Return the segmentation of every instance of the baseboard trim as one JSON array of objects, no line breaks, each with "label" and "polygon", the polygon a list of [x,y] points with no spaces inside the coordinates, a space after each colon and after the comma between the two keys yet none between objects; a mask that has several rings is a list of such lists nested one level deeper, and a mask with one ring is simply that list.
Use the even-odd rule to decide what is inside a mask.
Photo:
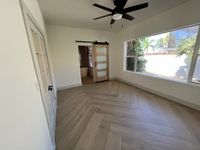
[{"label": "baseboard trim", "polygon": [[68,89],[82,86],[82,84],[80,83],[75,83],[77,84],[68,85],[68,86],[59,87],[58,86],[57,91],[65,90]]},{"label": "baseboard trim", "polygon": [[172,96],[162,93],[152,89],[148,88],[145,87],[131,82],[120,78],[116,78],[114,79],[124,83],[138,88],[146,91],[159,96],[164,98],[175,102],[191,108],[196,110],[200,111],[200,105],[195,104],[190,102],[185,101],[181,99],[176,98]]}]

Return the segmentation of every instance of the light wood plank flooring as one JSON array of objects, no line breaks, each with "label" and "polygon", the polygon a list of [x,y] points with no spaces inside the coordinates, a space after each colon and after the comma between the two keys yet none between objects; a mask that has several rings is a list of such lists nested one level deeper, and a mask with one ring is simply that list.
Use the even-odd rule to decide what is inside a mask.
[{"label": "light wood plank flooring", "polygon": [[57,150],[200,150],[200,112],[191,109],[165,99],[146,92],[137,88],[127,85],[117,81],[109,81],[109,82],[87,85],[72,89],[60,91],[58,94],[58,102],[57,123],[56,138]]}]

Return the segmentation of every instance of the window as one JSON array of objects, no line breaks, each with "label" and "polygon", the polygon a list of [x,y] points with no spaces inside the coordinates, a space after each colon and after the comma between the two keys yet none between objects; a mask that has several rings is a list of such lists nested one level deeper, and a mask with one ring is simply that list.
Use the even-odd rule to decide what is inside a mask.
[{"label": "window", "polygon": [[127,70],[132,71],[142,72],[145,71],[145,66],[144,66],[146,62],[146,60],[144,58],[144,51],[145,50],[141,49],[140,44],[140,40],[132,40],[134,41],[130,41],[126,43],[127,49],[127,53],[126,68]]},{"label": "window", "polygon": [[[190,69],[191,64],[193,57],[192,57],[195,49],[195,45],[197,42],[197,37],[199,29],[199,26],[190,27],[181,29],[173,31],[152,36],[137,39],[125,42],[126,46],[126,70],[130,71],[147,73],[147,74],[170,78],[180,80],[187,80]],[[199,83],[200,77],[200,52],[199,52],[194,72],[192,81],[198,81]]]}]

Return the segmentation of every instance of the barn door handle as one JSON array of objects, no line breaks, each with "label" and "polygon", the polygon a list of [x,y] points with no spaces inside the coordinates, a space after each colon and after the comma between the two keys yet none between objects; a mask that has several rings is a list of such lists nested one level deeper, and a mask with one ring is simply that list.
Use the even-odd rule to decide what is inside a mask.
[{"label": "barn door handle", "polygon": [[53,86],[51,85],[52,86],[48,86],[48,90],[51,91],[53,90]]}]

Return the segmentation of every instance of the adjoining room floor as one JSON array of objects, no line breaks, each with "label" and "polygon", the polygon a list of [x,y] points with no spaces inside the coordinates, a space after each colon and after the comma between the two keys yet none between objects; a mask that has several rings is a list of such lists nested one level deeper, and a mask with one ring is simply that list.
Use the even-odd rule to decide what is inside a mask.
[{"label": "adjoining room floor", "polygon": [[93,79],[92,77],[83,77],[85,78],[81,78],[82,82],[83,85],[94,84]]},{"label": "adjoining room floor", "polygon": [[117,81],[110,81],[61,91],[58,94],[58,100],[57,125],[56,138],[57,150],[200,150],[200,112],[191,109],[165,99],[146,92],[137,88],[127,85]]}]

